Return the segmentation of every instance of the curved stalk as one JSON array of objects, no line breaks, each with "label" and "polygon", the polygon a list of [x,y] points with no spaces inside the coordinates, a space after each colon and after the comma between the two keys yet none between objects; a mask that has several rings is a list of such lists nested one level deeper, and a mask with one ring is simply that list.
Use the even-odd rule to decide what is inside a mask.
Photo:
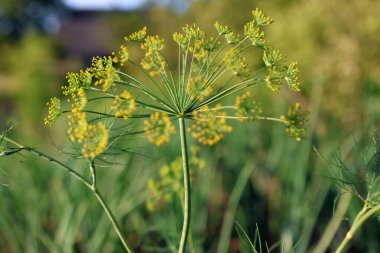
[{"label": "curved stalk", "polygon": [[134,253],[134,252],[130,244],[127,239],[123,233],[121,228],[117,221],[116,220],[112,212],[107,205],[99,191],[96,188],[92,190],[98,200],[102,206],[107,215],[111,222],[116,232],[126,251],[126,252],[130,253]]},{"label": "curved stalk", "polygon": [[35,149],[21,144],[3,135],[0,138],[18,147],[19,150],[25,150],[50,162],[60,167],[72,175],[83,184],[92,191],[102,206],[107,215],[111,222],[117,234],[125,249],[129,253],[134,253],[133,249],[122,232],[120,225],[117,222],[112,212],[109,208],[104,199],[100,193],[96,188],[96,180],[94,172],[94,165],[92,161],[90,165],[93,174],[93,182],[91,183],[85,178],[80,174],[63,163]]},{"label": "curved stalk", "polygon": [[344,239],[338,247],[335,253],[343,253],[346,247],[362,224],[373,215],[379,212],[380,212],[380,204],[376,206],[370,209],[369,209],[367,205],[365,205],[355,219],[355,220],[350,229],[347,233]]},{"label": "curved stalk", "polygon": [[186,248],[187,241],[189,233],[190,224],[191,206],[191,193],[189,164],[189,160],[187,146],[186,136],[185,119],[180,116],[179,121],[180,134],[181,144],[182,158],[183,166],[184,188],[184,197],[183,212],[184,216],[180,243],[178,253],[184,253]]}]

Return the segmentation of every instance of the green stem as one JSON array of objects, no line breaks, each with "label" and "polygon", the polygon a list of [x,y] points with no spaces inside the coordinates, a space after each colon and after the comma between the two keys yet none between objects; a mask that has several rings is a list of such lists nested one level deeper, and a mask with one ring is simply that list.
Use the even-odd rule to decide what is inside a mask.
[{"label": "green stem", "polygon": [[371,217],[373,215],[379,212],[380,212],[380,204],[370,209],[368,209],[368,207],[365,203],[365,205],[355,219],[355,220],[350,229],[347,233],[344,239],[338,247],[335,253],[340,253],[344,252],[345,249],[348,244],[352,239],[357,231],[365,221]]},{"label": "green stem", "polygon": [[[50,162],[60,167],[72,175],[78,180],[82,183],[93,192],[102,206],[111,222],[125,249],[129,253],[134,253],[133,249],[121,231],[121,229],[108,206],[105,202],[99,191],[97,190],[95,185],[96,183],[95,179],[95,175],[93,173],[93,183],[91,183],[81,175],[74,170],[69,167],[61,162],[35,149],[21,144],[3,135],[0,138],[16,146],[21,150],[25,150]],[[94,165],[91,161],[90,167],[94,170]]]},{"label": "green stem", "polygon": [[189,164],[189,160],[188,156],[186,136],[185,119],[182,117],[179,118],[180,136],[181,142],[182,158],[183,166],[184,188],[184,200],[183,211],[184,213],[182,230],[180,243],[178,253],[184,253],[185,251],[186,245],[188,237],[190,225],[191,205],[191,201],[190,197],[191,193]]},{"label": "green stem", "polygon": [[109,208],[99,191],[95,188],[94,190],[93,188],[93,192],[102,206],[107,215],[111,222],[115,230],[125,249],[128,253],[132,253],[134,252],[132,248],[127,239],[123,233],[120,226],[116,220],[112,212]]}]

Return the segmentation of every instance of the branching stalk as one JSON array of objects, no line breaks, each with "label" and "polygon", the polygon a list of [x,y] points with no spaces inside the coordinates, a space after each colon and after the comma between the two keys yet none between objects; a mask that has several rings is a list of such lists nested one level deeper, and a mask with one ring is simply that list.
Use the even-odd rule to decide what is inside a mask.
[{"label": "branching stalk", "polygon": [[96,178],[94,173],[95,171],[93,162],[91,162],[90,166],[92,170],[93,182],[91,183],[85,178],[74,170],[69,167],[61,162],[35,149],[21,144],[5,136],[2,136],[2,139],[16,146],[21,150],[25,150],[50,162],[60,167],[69,173],[82,183],[93,192],[96,197],[102,206],[107,215],[111,222],[117,234],[125,249],[129,253],[134,253],[133,249],[123,233],[120,226],[117,222],[112,212],[109,208],[104,199],[100,193],[96,188]]},{"label": "branching stalk", "polygon": [[380,204],[369,209],[367,205],[365,204],[363,208],[359,213],[355,219],[350,229],[347,233],[344,239],[338,247],[335,253],[340,253],[344,252],[345,249],[354,236],[358,229],[362,226],[365,221],[375,214],[379,212],[380,212]]}]

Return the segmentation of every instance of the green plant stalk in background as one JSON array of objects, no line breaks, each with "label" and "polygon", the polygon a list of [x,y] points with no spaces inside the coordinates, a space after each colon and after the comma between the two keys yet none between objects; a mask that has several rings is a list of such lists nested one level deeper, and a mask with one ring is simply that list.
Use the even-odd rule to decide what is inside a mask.
[{"label": "green plant stalk in background", "polygon": [[191,204],[191,194],[190,175],[190,171],[188,153],[188,149],[187,145],[186,136],[185,119],[182,117],[179,118],[179,123],[181,143],[182,158],[183,168],[184,191],[183,218],[183,224],[180,243],[179,248],[179,252],[181,253],[185,252],[186,245],[189,233],[190,228]]},{"label": "green plant stalk in background", "polygon": [[[93,182],[91,183],[81,175],[66,165],[55,159],[35,149],[21,144],[9,138],[2,134],[1,139],[18,147],[14,150],[8,152],[15,153],[23,150],[27,151],[52,163],[62,168],[92,191],[103,208],[108,217],[112,224],[117,234],[125,249],[129,253],[134,253],[133,249],[127,239],[124,235],[120,226],[116,220],[112,212],[105,201],[103,197],[96,187],[95,171],[95,167],[92,161],[91,163],[91,167],[93,179]],[[0,153],[0,156],[8,155],[7,151]]]}]

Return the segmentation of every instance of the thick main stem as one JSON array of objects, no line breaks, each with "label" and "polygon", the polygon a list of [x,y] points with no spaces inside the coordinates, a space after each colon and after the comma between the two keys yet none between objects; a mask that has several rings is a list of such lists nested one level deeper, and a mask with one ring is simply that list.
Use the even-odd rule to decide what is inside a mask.
[{"label": "thick main stem", "polygon": [[185,121],[184,117],[180,117],[179,120],[180,135],[181,143],[182,158],[183,166],[184,188],[184,194],[183,215],[184,213],[183,219],[183,223],[180,243],[178,253],[184,253],[186,248],[187,241],[189,233],[190,224],[191,206],[191,198],[190,200],[191,194],[190,181],[189,160],[187,147]]}]

